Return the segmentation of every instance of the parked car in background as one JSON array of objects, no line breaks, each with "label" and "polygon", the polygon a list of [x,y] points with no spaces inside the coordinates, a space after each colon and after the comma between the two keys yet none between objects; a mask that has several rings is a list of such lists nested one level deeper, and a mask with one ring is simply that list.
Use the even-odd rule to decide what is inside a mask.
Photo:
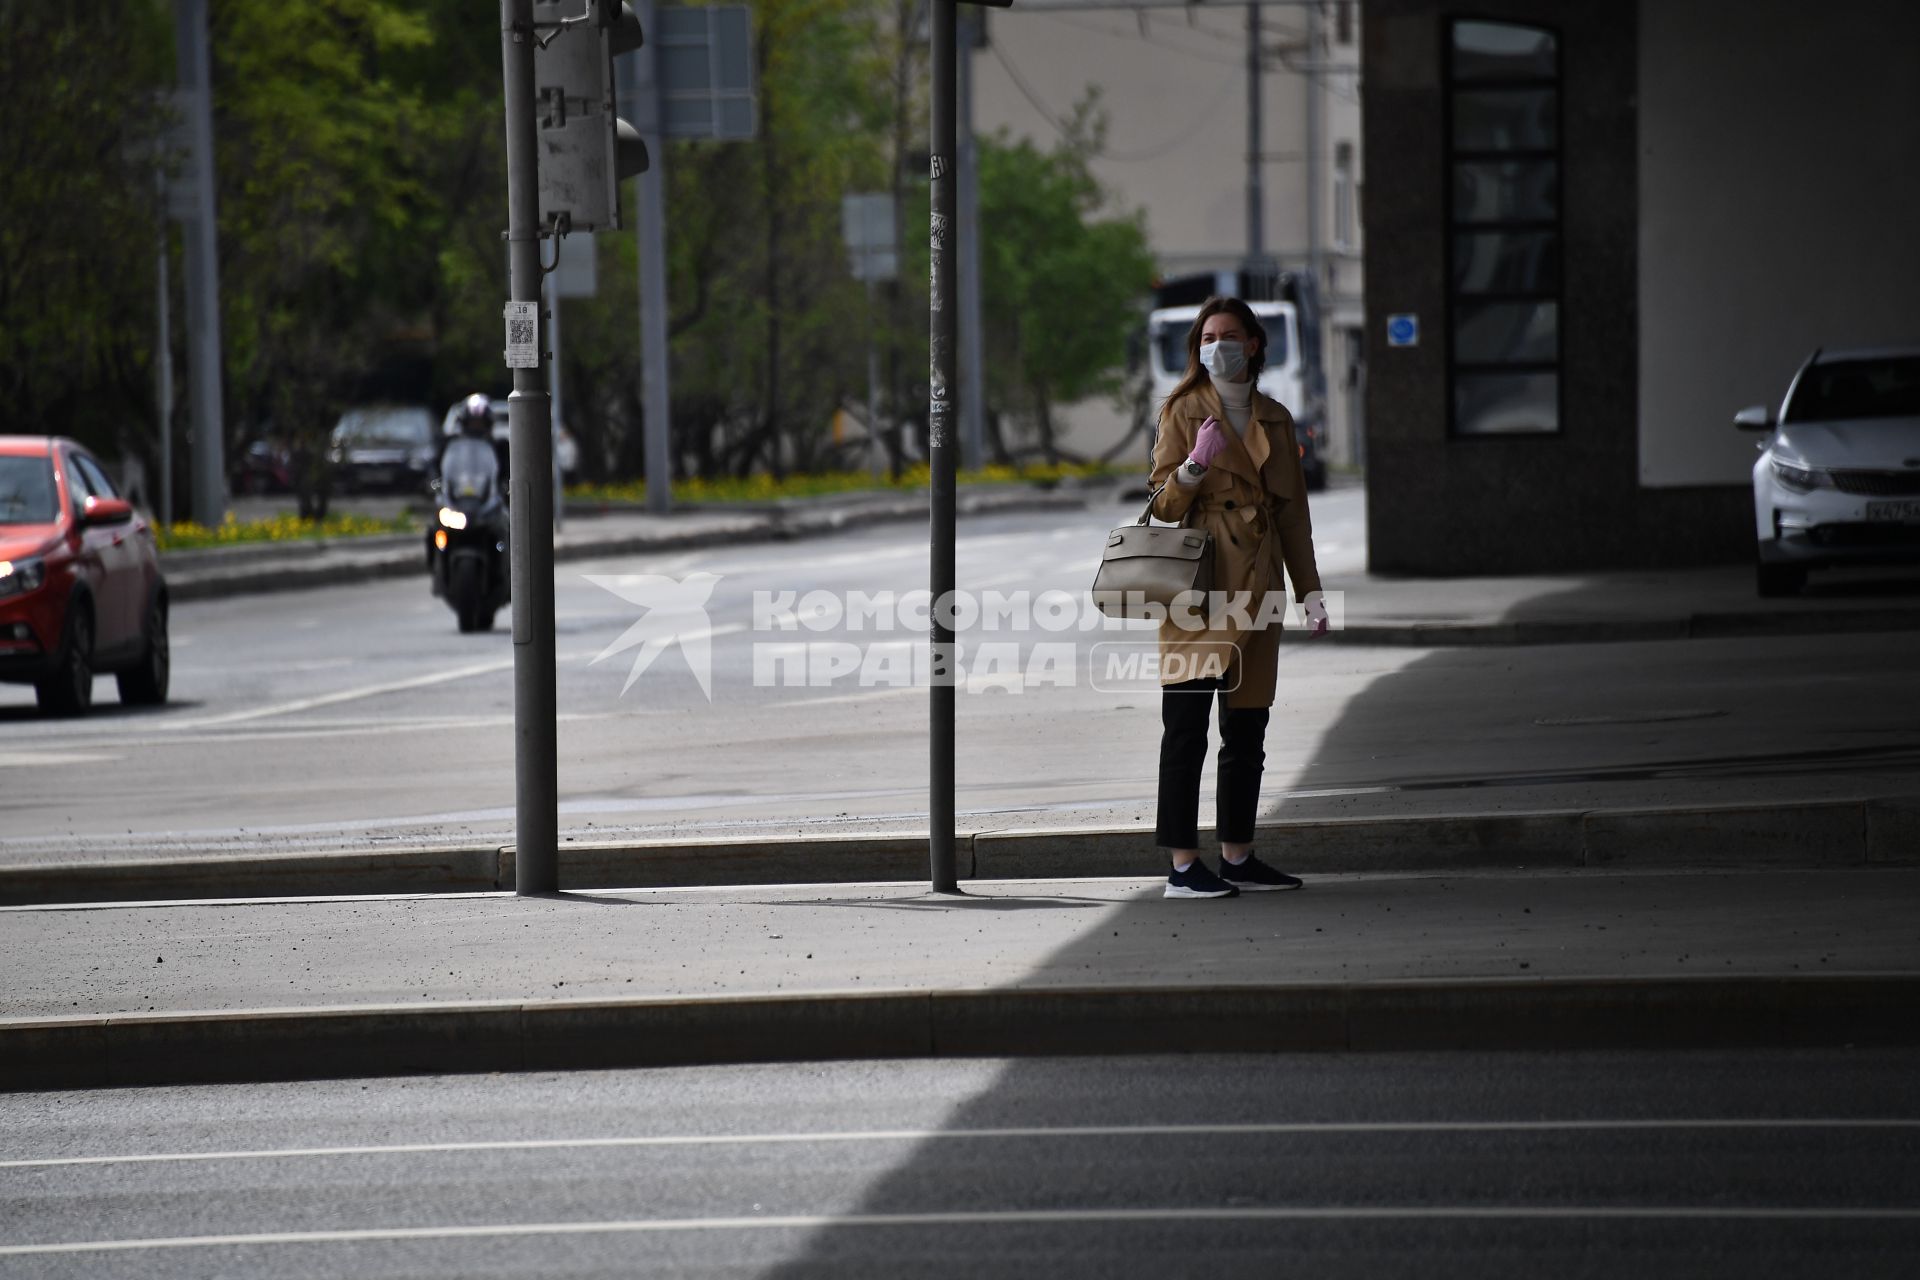
[{"label": "parked car in background", "polygon": [[73,441],[42,436],[0,436],[0,681],[33,684],[40,707],[53,714],[78,714],[90,708],[95,674],[115,673],[122,702],[136,705],[165,703],[170,683],[167,588],[160,571],[154,533],[146,520],[121,496],[97,460]]},{"label": "parked car in background", "polygon": [[334,429],[331,440],[333,470],[339,490],[346,492],[425,492],[437,471],[441,441],[435,437],[430,411],[421,406],[377,405],[348,409]]},{"label": "parked car in background", "polygon": [[235,470],[234,486],[236,493],[256,495],[289,493],[294,489],[293,450],[283,441],[273,436],[265,436],[249,442]]},{"label": "parked car in background", "polygon": [[[563,479],[570,482],[578,468],[579,454],[577,443],[571,433],[562,426],[556,434],[554,444],[554,457]],[[510,437],[507,396],[500,395],[490,397],[494,422],[493,438],[504,472],[508,462],[508,444]],[[459,414],[465,399],[450,406],[443,417],[440,436],[442,450],[445,442],[459,433]]]},{"label": "parked car in background", "polygon": [[1793,377],[1777,419],[1765,405],[1750,406],[1735,416],[1740,429],[1768,432],[1752,474],[1758,558],[1757,587],[1762,596],[1791,595],[1804,587],[1809,570],[1849,564],[1920,564],[1920,346],[1836,351],[1817,350]]}]

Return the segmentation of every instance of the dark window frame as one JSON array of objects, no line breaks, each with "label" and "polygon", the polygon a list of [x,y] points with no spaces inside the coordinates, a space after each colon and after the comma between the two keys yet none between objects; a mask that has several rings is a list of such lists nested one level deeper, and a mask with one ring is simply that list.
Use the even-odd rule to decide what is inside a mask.
[{"label": "dark window frame", "polygon": [[[1441,21],[1444,237],[1442,278],[1445,291],[1446,366],[1445,385],[1447,436],[1450,441],[1557,439],[1565,437],[1566,386],[1563,372],[1567,331],[1565,259],[1565,141],[1564,36],[1560,28],[1540,22],[1517,22],[1505,17],[1470,13],[1446,15]],[[1455,147],[1456,95],[1478,90],[1552,90],[1554,147],[1504,151]],[[1489,221],[1460,221],[1455,206],[1457,165],[1479,163],[1544,164],[1554,164],[1558,187],[1553,218],[1514,218]],[[1555,304],[1555,347],[1553,360],[1491,362],[1458,358],[1459,318],[1463,306],[1508,302]],[[1552,235],[1552,290],[1461,292],[1457,282],[1459,238],[1463,236],[1532,232]],[[1555,375],[1552,429],[1514,432],[1478,432],[1461,430],[1458,392],[1463,378],[1508,375],[1523,376],[1544,373]],[[1553,38],[1553,76],[1456,77],[1455,60],[1458,28],[1468,23],[1484,23],[1540,32]]]}]

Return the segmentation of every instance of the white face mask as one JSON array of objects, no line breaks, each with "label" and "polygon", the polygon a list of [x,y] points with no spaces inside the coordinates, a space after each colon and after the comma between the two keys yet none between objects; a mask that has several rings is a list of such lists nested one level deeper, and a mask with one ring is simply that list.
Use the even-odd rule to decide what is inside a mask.
[{"label": "white face mask", "polygon": [[1220,340],[1211,342],[1203,342],[1199,349],[1199,361],[1212,375],[1225,381],[1236,381],[1247,366],[1245,346],[1242,342],[1231,340]]}]

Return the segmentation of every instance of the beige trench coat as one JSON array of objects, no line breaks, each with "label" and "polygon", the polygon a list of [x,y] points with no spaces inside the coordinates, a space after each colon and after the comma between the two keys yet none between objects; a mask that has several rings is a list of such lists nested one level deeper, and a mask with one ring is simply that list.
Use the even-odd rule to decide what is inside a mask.
[{"label": "beige trench coat", "polygon": [[[1256,622],[1266,592],[1283,592],[1290,578],[1297,603],[1321,589],[1312,543],[1305,481],[1291,415],[1281,403],[1256,391],[1244,442],[1235,435],[1215,388],[1205,383],[1163,408],[1152,457],[1151,484],[1159,490],[1150,507],[1154,518],[1207,530],[1213,538],[1215,592],[1251,592],[1247,615]],[[1233,646],[1228,669],[1230,707],[1269,707],[1274,703],[1279,655],[1280,626],[1248,629],[1229,616],[1210,629],[1189,631],[1168,618],[1159,628],[1162,685],[1189,677],[1199,654],[1226,655],[1223,643]],[[1174,478],[1175,469],[1189,456],[1202,423],[1211,415],[1227,429],[1230,443],[1196,485],[1180,485]],[[1169,661],[1175,654],[1186,654],[1184,661]]]}]

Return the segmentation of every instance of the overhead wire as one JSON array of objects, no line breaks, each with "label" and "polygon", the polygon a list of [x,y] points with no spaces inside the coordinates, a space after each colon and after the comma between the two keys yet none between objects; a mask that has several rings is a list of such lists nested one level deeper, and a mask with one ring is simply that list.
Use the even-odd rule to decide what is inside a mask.
[{"label": "overhead wire", "polygon": [[[1194,122],[1179,134],[1155,146],[1131,151],[1114,151],[1104,147],[1094,148],[1090,152],[1099,158],[1118,163],[1136,163],[1158,158],[1186,142],[1203,126],[1235,86],[1229,79],[1212,100],[1202,108]],[[1016,87],[1033,107],[1063,138],[1072,136],[1072,130],[1055,115],[1005,53],[997,41],[988,46]]]}]

